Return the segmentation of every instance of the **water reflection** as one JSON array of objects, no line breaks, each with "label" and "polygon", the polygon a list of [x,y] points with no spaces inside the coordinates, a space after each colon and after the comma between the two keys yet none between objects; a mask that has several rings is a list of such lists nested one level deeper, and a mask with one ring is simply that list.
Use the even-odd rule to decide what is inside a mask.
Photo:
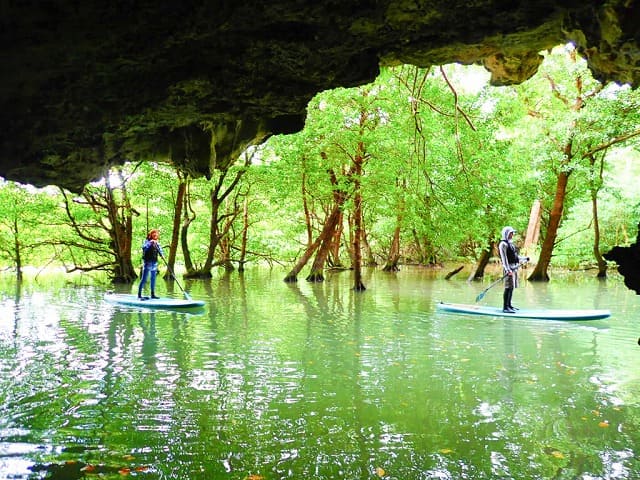
[{"label": "water reflection", "polygon": [[539,285],[526,284],[518,293],[522,306],[609,308],[614,313],[609,321],[570,323],[438,315],[433,306],[437,300],[471,303],[482,286],[441,280],[423,268],[391,274],[368,271],[367,292],[353,292],[349,272],[328,275],[325,283],[284,283],[278,273],[257,270],[186,285],[193,297],[210,299],[203,315],[117,308],[104,304],[98,287],[34,289],[3,297],[0,336],[0,478],[21,478],[49,474],[70,462],[81,469],[100,465],[102,478],[120,478],[124,470],[149,478],[390,478],[631,478],[638,468],[640,378],[634,367],[640,350],[635,344],[631,308],[636,298],[613,282],[574,282],[570,279]]}]

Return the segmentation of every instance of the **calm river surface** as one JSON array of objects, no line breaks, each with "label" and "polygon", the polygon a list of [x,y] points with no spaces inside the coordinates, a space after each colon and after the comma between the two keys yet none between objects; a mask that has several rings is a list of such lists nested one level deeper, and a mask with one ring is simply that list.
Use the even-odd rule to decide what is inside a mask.
[{"label": "calm river surface", "polygon": [[[29,282],[17,293],[14,285],[0,287],[0,479],[78,478],[205,479],[631,479],[640,479],[640,297],[625,288],[618,276],[599,283],[590,272],[581,276],[553,274],[550,284],[525,283],[513,296],[516,307],[610,309],[613,315],[607,320],[568,322],[472,317],[435,312],[437,300],[470,303],[493,279],[467,285],[463,273],[446,282],[444,273],[408,267],[396,274],[368,271],[365,293],[353,293],[349,272],[329,275],[323,284],[284,284],[284,271],[260,269],[185,285],[193,297],[208,302],[203,312],[184,313],[119,308],[103,302],[104,287]],[[501,285],[488,292],[481,304],[501,304]],[[160,281],[158,291],[165,296],[168,286]],[[172,296],[182,297],[176,286]]]}]

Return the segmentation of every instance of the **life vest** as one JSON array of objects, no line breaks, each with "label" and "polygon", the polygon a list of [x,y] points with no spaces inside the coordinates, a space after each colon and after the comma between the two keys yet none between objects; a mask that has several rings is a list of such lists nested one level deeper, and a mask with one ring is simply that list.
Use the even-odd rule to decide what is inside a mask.
[{"label": "life vest", "polygon": [[143,249],[143,258],[145,263],[157,262],[158,260],[158,249],[153,246],[154,245],[149,245],[149,247],[145,249]]},{"label": "life vest", "polygon": [[512,244],[504,240],[499,241],[507,244],[506,253],[507,260],[510,265],[519,263],[519,259],[516,247]]}]

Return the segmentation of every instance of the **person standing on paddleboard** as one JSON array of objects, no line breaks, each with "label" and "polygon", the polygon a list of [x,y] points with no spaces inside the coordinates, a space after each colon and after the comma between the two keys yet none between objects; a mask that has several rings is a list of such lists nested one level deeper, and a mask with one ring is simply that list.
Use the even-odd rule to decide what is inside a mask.
[{"label": "person standing on paddleboard", "polygon": [[159,243],[159,231],[156,229],[151,229],[142,245],[143,257],[143,270],[141,279],[138,290],[138,299],[142,299],[142,292],[148,277],[150,281],[151,297],[152,299],[160,298],[155,295],[155,287],[158,268],[158,256],[163,257],[163,253],[162,248]]},{"label": "person standing on paddleboard", "polygon": [[515,233],[514,227],[507,226],[502,229],[501,239],[498,245],[498,250],[503,268],[504,274],[503,312],[508,313],[515,313],[516,309],[511,304],[514,289],[518,287],[518,269],[521,263],[529,260],[529,258],[519,256],[517,248],[513,243],[513,237]]}]

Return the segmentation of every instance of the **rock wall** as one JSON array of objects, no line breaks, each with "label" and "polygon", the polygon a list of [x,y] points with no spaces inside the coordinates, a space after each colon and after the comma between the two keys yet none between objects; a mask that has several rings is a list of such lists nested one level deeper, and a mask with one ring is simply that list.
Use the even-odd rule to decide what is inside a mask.
[{"label": "rock wall", "polygon": [[0,45],[2,69],[0,80],[0,176],[36,185],[56,184],[78,192],[90,180],[100,177],[108,166],[136,159],[168,160],[196,175],[209,176],[214,168],[223,168],[247,145],[260,142],[272,134],[296,132],[303,127],[307,102],[317,91],[342,86],[349,87],[373,81],[381,65],[408,63],[423,66],[456,62],[482,64],[491,71],[495,86],[521,82],[533,75],[542,61],[537,52],[565,41],[574,41],[598,79],[637,84],[640,77],[639,16],[637,2],[629,0],[531,1],[524,2],[391,0],[363,1],[334,0],[298,1],[200,1],[108,2],[67,0],[52,2],[2,2],[0,9]]}]

